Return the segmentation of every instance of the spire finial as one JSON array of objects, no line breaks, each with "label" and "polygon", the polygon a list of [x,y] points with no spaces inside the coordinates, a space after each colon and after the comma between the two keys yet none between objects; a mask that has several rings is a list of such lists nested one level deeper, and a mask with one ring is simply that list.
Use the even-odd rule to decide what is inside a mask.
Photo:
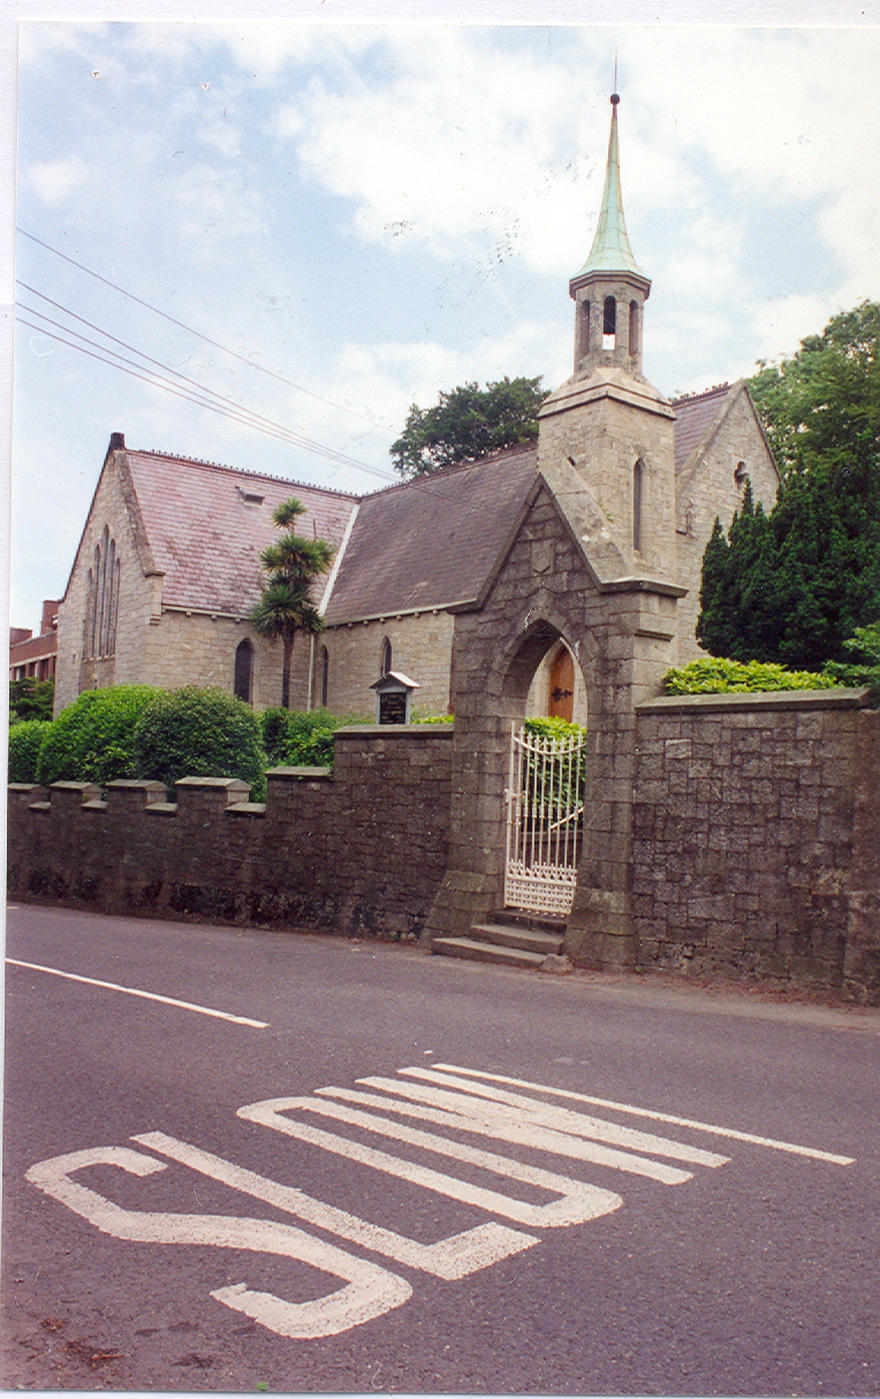
[{"label": "spire finial", "polygon": [[[617,107],[621,99],[615,90],[610,97],[612,108],[611,124],[603,194],[598,223],[590,254],[578,277],[591,272],[602,271],[630,272],[647,281],[636,262],[629,244],[624,217],[620,184],[617,123]],[[617,81],[617,57],[615,52],[614,76]]]},{"label": "spire finial", "polygon": [[612,94],[610,100],[612,105],[615,106],[621,101],[617,91],[618,85],[618,59],[617,50],[615,47],[614,54],[614,70]]}]

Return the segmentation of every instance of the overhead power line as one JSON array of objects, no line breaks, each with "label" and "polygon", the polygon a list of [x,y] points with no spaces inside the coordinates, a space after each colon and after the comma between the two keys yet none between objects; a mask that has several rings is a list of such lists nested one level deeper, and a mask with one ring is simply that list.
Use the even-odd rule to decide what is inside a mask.
[{"label": "overhead power line", "polygon": [[[139,360],[132,360],[103,344],[84,335],[34,308],[22,304],[20,309],[101,352],[106,363],[118,368],[132,367],[124,372],[141,371],[151,364],[191,388],[188,393],[151,369],[136,375],[158,387],[166,388],[218,413],[340,463],[390,481],[397,479],[392,473],[370,465],[308,437],[258,413],[194,380],[115,336],[19,280],[18,285],[99,335],[137,356]],[[21,323],[48,335],[52,332],[19,318]],[[78,350],[83,348],[59,336],[51,336]]]},{"label": "overhead power line", "polygon": [[[80,344],[27,319],[20,313],[15,317],[19,323],[91,358],[122,371],[137,379],[238,422],[294,445],[308,449],[334,462],[361,470],[385,480],[397,480],[388,473],[317,443],[313,443],[279,425],[272,425],[270,420],[256,421],[257,415],[250,414],[249,410],[231,411],[215,398],[207,398],[182,386],[176,385],[151,371],[142,373],[123,357],[72,330],[67,330],[67,334],[85,342]],[[87,343],[104,352],[100,353],[85,348]],[[29,311],[30,314],[46,319],[40,312]]]},{"label": "overhead power line", "polygon": [[25,237],[119,293],[187,332],[254,369],[341,412],[351,415],[367,423],[376,430],[393,431],[390,426],[379,422],[373,417],[331,400],[299,384],[220,343],[189,325],[174,317],[81,263],[18,226],[16,230]]}]

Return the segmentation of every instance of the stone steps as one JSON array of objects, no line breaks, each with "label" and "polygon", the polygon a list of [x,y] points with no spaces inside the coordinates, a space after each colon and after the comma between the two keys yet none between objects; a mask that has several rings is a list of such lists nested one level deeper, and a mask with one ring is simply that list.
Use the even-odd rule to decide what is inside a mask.
[{"label": "stone steps", "polygon": [[541,917],[521,910],[505,909],[492,912],[486,922],[473,925],[468,936],[435,938],[432,943],[431,952],[441,955],[514,966],[532,970],[540,968],[548,956],[561,954],[564,940],[565,920],[550,917]]},{"label": "stone steps", "polygon": [[442,937],[433,939],[431,953],[464,959],[516,966],[531,969],[537,969],[545,959],[546,954],[491,943],[468,937]]}]

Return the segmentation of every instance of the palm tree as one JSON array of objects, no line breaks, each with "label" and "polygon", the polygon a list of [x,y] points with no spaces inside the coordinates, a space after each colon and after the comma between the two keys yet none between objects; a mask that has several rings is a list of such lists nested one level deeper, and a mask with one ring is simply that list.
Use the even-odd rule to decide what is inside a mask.
[{"label": "palm tree", "polygon": [[299,500],[292,497],[277,507],[273,514],[275,525],[289,531],[261,553],[261,564],[265,577],[263,590],[250,615],[251,623],[259,634],[273,639],[280,637],[283,645],[282,706],[289,709],[291,661],[296,633],[301,631],[314,636],[323,629],[323,622],[310,595],[315,581],[330,565],[334,551],[328,542],[320,538],[309,539],[293,532],[290,527],[306,510]]}]

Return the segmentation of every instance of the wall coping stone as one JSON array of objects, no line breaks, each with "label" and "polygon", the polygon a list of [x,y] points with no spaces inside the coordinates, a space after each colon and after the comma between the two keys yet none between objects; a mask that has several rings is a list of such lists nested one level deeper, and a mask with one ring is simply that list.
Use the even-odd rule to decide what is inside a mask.
[{"label": "wall coping stone", "polygon": [[789,691],[771,691],[729,692],[709,694],[692,694],[665,696],[640,703],[636,708],[637,714],[688,711],[696,712],[782,710],[856,709],[865,707],[870,693],[867,687],[854,688],[838,687],[832,689]]},{"label": "wall coping stone", "polygon": [[176,816],[178,809],[177,804],[165,801],[149,803],[144,809],[147,815]]},{"label": "wall coping stone", "polygon": [[267,779],[273,779],[279,781],[302,781],[306,780],[319,781],[333,781],[333,769],[328,766],[278,766],[267,771]]},{"label": "wall coping stone", "polygon": [[396,739],[407,738],[421,740],[436,738],[443,740],[451,740],[454,736],[454,724],[422,724],[405,725],[385,724],[347,726],[336,730],[334,736],[337,742],[341,739],[376,739],[389,738]]},{"label": "wall coping stone", "polygon": [[243,802],[228,807],[224,815],[229,816],[245,816],[253,818],[258,818],[265,817],[266,813],[266,803],[261,803]]},{"label": "wall coping stone", "polygon": [[213,788],[223,788],[231,792],[237,790],[250,791],[249,784],[240,779],[223,777],[188,776],[177,780],[174,784],[175,788],[183,787],[188,788],[198,787]]}]

